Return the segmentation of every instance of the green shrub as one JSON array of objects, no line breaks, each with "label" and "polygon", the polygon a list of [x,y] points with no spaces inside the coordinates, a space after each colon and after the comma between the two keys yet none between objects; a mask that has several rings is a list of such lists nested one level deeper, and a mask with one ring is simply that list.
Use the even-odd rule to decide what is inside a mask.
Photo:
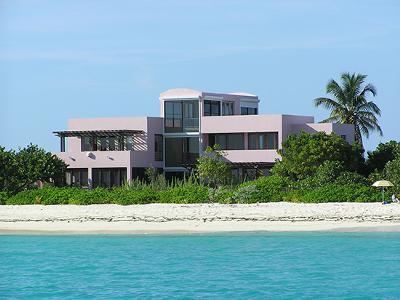
[{"label": "green shrub", "polygon": [[159,198],[159,193],[149,188],[145,188],[140,190],[135,190],[123,188],[116,188],[112,190],[113,199],[115,204],[125,205],[140,204],[146,204],[150,203],[159,202],[160,196]]},{"label": "green shrub", "polygon": [[189,182],[184,183],[180,184],[160,192],[160,202],[163,203],[203,203],[208,202],[208,188],[200,184]]},{"label": "green shrub", "polygon": [[333,183],[339,175],[343,172],[344,168],[342,163],[337,161],[325,161],[319,166],[317,168],[314,175],[308,177],[298,182],[298,187],[302,189],[310,189],[324,186],[328,183]]},{"label": "green shrub", "polygon": [[244,183],[238,187],[249,186],[254,185],[257,189],[251,192],[251,197],[250,202],[267,202],[282,201],[285,192],[288,188],[290,184],[289,180],[283,177],[275,175],[271,176],[261,177],[256,180]]},{"label": "green shrub", "polygon": [[71,198],[74,198],[75,196],[84,192],[83,190],[76,188],[63,188],[48,187],[41,189],[34,189],[22,191],[11,197],[7,200],[7,204],[19,205],[40,204],[47,205],[64,204],[68,204]]},{"label": "green shrub", "polygon": [[370,185],[368,179],[361,175],[355,172],[344,172],[338,176],[335,181],[335,183],[339,185],[358,184],[367,186]]},{"label": "green shrub", "polygon": [[307,190],[297,189],[299,190],[295,190],[289,191],[283,194],[282,199],[283,197],[283,201],[292,202],[302,202],[304,195],[309,191]]},{"label": "green shrub", "polygon": [[308,191],[301,198],[302,202],[314,203],[333,202],[372,202],[381,201],[381,198],[379,190],[375,188],[358,184],[341,185],[333,184],[329,184],[322,187]]},{"label": "green shrub", "polygon": [[384,173],[385,179],[390,181],[394,184],[393,191],[400,194],[400,157],[397,158],[387,163],[384,169]]},{"label": "green shrub", "polygon": [[247,203],[252,203],[259,202],[260,198],[259,191],[256,185],[240,185],[236,191],[234,191],[231,197],[231,202],[234,203],[242,203],[240,204]]},{"label": "green shrub", "polygon": [[229,186],[221,186],[217,188],[209,188],[208,191],[208,197],[209,201],[215,203],[215,202],[223,204],[230,204],[234,192],[232,188]]},{"label": "green shrub", "polygon": [[0,205],[2,205],[6,204],[8,197],[9,199],[9,195],[8,193],[4,191],[0,191]]},{"label": "green shrub", "polygon": [[114,203],[114,200],[113,193],[109,190],[102,188],[95,188],[97,189],[89,190],[80,190],[83,192],[78,193],[74,193],[74,195],[69,199],[68,203],[70,204],[81,205],[102,204],[109,204]]}]

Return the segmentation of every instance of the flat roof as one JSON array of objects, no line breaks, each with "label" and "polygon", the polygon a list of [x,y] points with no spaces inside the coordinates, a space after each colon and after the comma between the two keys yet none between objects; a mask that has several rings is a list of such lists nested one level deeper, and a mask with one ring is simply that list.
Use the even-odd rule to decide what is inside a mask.
[{"label": "flat roof", "polygon": [[121,130],[75,130],[59,131],[55,131],[52,133],[60,137],[78,137],[87,136],[106,137],[115,137],[131,135],[135,134],[144,133],[144,131],[142,130],[134,130],[125,129]]}]

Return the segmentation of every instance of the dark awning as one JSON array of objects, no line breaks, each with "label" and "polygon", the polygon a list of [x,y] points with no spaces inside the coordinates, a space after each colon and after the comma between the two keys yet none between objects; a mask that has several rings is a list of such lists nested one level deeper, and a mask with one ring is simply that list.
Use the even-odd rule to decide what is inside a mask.
[{"label": "dark awning", "polygon": [[123,129],[125,130],[85,130],[81,131],[77,130],[57,131],[52,132],[56,135],[60,137],[80,137],[84,136],[99,137],[112,137],[127,136],[131,136],[135,134],[140,134],[145,132],[141,130],[127,130]]}]

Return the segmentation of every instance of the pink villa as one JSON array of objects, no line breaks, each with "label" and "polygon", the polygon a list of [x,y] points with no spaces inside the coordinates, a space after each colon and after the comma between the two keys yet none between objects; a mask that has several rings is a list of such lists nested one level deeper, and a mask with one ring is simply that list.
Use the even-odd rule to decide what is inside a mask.
[{"label": "pink villa", "polygon": [[181,176],[193,168],[199,155],[210,145],[219,144],[226,153],[226,160],[232,167],[233,175],[240,180],[254,177],[260,174],[268,175],[269,170],[280,157],[277,152],[281,147],[283,141],[287,136],[301,131],[335,133],[350,143],[354,143],[354,126],[347,124],[323,123],[314,123],[314,117],[293,115],[259,115],[259,96],[247,93],[212,93],[183,88],[168,90],[160,94],[160,117],[134,117],[71,119],[68,123],[68,130],[53,132],[60,137],[61,152],[55,154],[69,164],[65,184],[84,187],[108,187],[121,185],[136,178],[144,179],[145,169],[151,167],[163,172],[167,178]]}]

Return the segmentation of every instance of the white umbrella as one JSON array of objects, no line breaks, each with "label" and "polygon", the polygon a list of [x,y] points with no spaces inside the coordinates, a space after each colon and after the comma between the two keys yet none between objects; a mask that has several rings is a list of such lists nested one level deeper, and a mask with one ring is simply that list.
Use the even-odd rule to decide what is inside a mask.
[{"label": "white umbrella", "polygon": [[384,200],[384,188],[387,187],[392,187],[393,185],[390,181],[384,180],[379,180],[381,181],[377,181],[372,184],[372,186],[377,187],[381,187],[382,191],[382,203]]}]

